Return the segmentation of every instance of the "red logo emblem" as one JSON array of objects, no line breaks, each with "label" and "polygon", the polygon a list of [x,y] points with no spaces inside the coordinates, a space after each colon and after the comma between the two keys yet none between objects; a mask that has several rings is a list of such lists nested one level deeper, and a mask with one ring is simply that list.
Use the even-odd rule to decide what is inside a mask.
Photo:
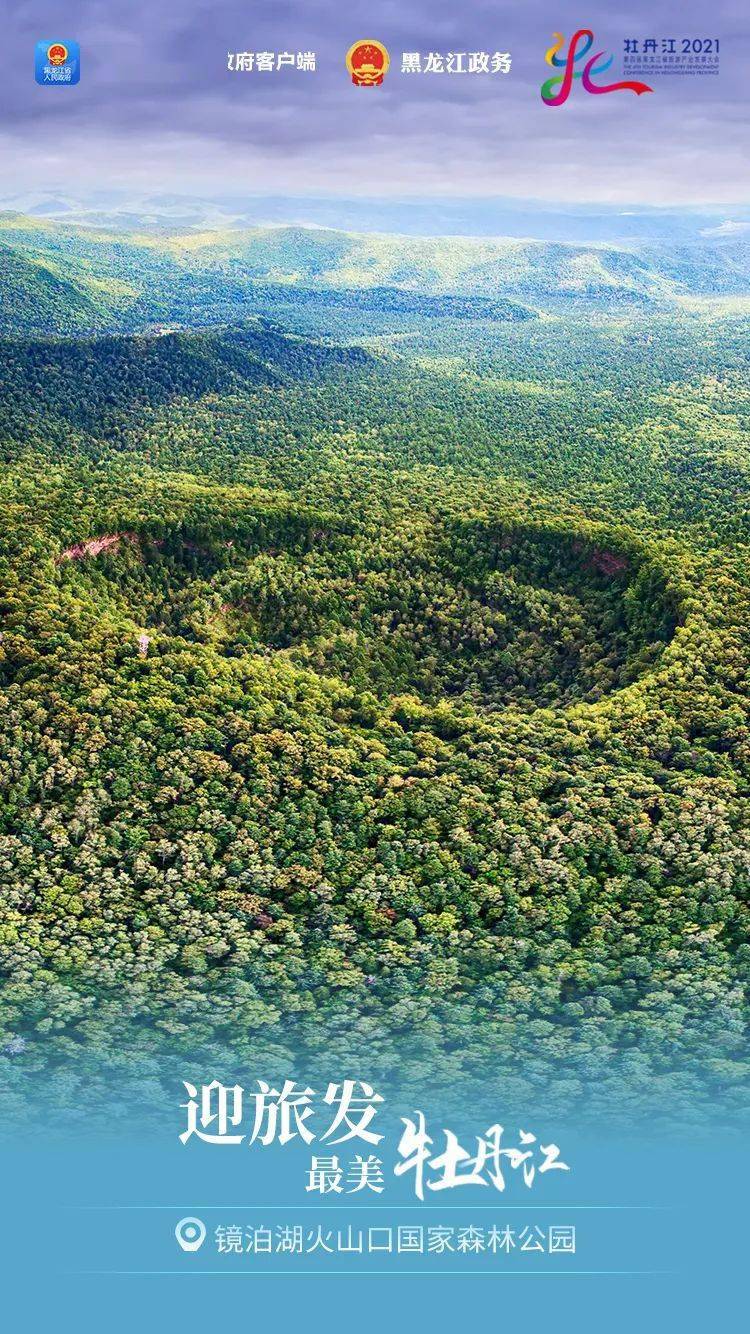
[{"label": "red logo emblem", "polygon": [[62,43],[54,43],[48,49],[47,57],[51,66],[61,66],[68,60],[68,48]]},{"label": "red logo emblem", "polygon": [[387,49],[380,42],[370,39],[355,42],[347,52],[346,64],[353,83],[357,86],[380,86],[389,67],[390,59]]}]

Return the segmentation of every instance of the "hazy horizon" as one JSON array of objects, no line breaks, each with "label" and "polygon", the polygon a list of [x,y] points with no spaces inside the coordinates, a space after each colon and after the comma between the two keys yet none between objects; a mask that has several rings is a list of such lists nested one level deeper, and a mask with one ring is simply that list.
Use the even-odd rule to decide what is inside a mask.
[{"label": "hazy horizon", "polygon": [[408,236],[524,239],[603,244],[735,239],[750,231],[750,207],[739,204],[664,207],[632,203],[628,208],[591,201],[548,201],[505,197],[463,198],[406,196],[383,200],[332,194],[286,195],[242,194],[230,191],[173,191],[135,192],[125,189],[76,190],[71,193],[37,190],[0,192],[0,213],[24,214],[43,222],[131,230],[229,230],[285,226]]}]

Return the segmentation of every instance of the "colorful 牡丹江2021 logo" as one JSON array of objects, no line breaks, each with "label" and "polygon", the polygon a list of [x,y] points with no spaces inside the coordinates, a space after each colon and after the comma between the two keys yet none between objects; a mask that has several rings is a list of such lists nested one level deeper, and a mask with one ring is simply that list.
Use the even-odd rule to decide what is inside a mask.
[{"label": "colorful \u7261\u4e39\u6c5f2021 logo", "polygon": [[70,40],[56,40],[52,41],[37,41],[35,48],[35,81],[42,86],[70,86],[78,83],[80,79],[80,48],[77,42]]},{"label": "colorful \u7261\u4e39\u6c5f2021 logo", "polygon": [[[575,32],[570,40],[565,54],[561,54],[565,41],[563,34],[555,33],[555,44],[546,52],[545,61],[554,69],[562,71],[545,81],[541,88],[541,98],[547,106],[559,106],[566,102],[572,91],[574,80],[580,80],[585,92],[598,95],[619,91],[631,91],[638,95],[654,91],[651,87],[643,82],[628,80],[607,84],[594,83],[594,78],[604,73],[613,64],[613,57],[602,51],[588,56],[595,39],[592,30],[582,29]],[[585,59],[585,64],[579,68],[575,67]]]}]

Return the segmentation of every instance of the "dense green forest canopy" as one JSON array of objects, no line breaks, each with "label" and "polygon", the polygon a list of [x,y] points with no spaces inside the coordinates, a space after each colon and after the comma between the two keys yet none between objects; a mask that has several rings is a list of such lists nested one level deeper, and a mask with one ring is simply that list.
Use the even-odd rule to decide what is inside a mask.
[{"label": "dense green forest canopy", "polygon": [[[696,1117],[717,1103],[738,1118],[748,1102],[750,627],[748,320],[737,251],[680,256],[598,257],[643,302],[591,290],[592,260],[570,300],[555,285],[576,247],[465,246],[371,238],[372,281],[362,288],[365,239],[327,233],[182,239],[101,236],[13,220],[3,230],[12,255],[0,281],[18,294],[21,319],[1,344],[0,639],[0,1057],[9,1103],[43,1071],[70,1091],[120,1062],[156,1078],[185,1052],[230,1075],[262,1054],[266,1071],[367,1064],[372,1078],[498,1083],[520,1102],[542,1092],[559,1108]],[[441,273],[416,296],[407,286],[429,261]],[[23,337],[24,309],[44,325]],[[528,319],[520,296],[536,274]],[[75,285],[80,303],[44,275]],[[480,294],[477,265],[495,273]]]}]

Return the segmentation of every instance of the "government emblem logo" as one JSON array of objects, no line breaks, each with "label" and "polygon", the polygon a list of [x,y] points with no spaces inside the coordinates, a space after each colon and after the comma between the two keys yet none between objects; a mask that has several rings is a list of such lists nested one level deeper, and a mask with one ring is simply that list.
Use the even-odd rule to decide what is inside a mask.
[{"label": "government emblem logo", "polygon": [[379,42],[371,39],[365,39],[354,43],[347,52],[346,64],[354,85],[368,87],[381,85],[390,65],[390,58],[386,47]]}]

